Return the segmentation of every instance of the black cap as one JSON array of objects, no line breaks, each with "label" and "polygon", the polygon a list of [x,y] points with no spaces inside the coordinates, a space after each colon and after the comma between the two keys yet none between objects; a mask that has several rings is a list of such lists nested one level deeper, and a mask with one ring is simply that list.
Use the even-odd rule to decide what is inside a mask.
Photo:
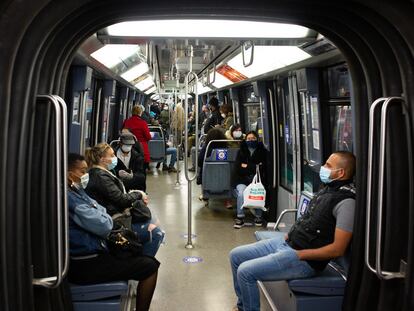
[{"label": "black cap", "polygon": [[133,134],[131,133],[122,133],[120,137],[120,142],[125,145],[134,145],[135,143],[135,138]]}]

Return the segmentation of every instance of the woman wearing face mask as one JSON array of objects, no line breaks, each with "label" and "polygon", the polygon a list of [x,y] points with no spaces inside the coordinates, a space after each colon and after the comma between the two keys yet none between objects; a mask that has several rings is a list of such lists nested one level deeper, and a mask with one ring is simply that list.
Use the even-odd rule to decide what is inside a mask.
[{"label": "woman wearing face mask", "polygon": [[137,297],[136,310],[148,310],[156,284],[159,262],[154,258],[146,256],[137,256],[121,259],[112,255],[105,246],[107,237],[113,226],[113,220],[104,207],[88,196],[83,189],[87,186],[88,182],[87,164],[83,156],[76,154],[68,154],[68,190],[69,226],[70,267],[68,277],[70,282],[77,284],[93,284],[105,282],[135,280],[139,281]]},{"label": "woman wearing face mask", "polygon": [[[106,208],[108,213],[112,216],[117,213],[122,213],[124,210],[133,206],[140,206],[140,199],[146,205],[148,201],[148,197],[144,192],[137,190],[127,193],[121,180],[117,178],[112,171],[116,166],[118,161],[112,148],[107,143],[101,143],[86,150],[86,155],[85,157],[89,167],[89,182],[85,190],[88,195]],[[156,225],[157,221],[149,216],[148,219],[137,222],[133,221],[132,228],[138,235],[144,247],[143,253],[154,257],[164,237],[164,232]]]},{"label": "woman wearing face mask", "polygon": [[[251,131],[246,134],[246,139],[240,144],[240,148],[236,160],[237,182],[236,188],[234,192],[237,199],[237,217],[235,220],[234,228],[239,229],[244,226],[245,212],[242,207],[243,203],[243,193],[246,188],[252,181],[256,173],[256,165],[259,165],[262,183],[266,186],[265,177],[266,167],[266,151],[262,143],[258,141],[258,135],[255,131]],[[262,210],[258,209],[255,209],[255,226],[263,226]]]},{"label": "woman wearing face mask", "polygon": [[116,175],[121,179],[125,187],[126,191],[133,190],[139,190],[146,191],[146,178],[144,156],[143,152],[138,152],[134,147],[136,143],[141,144],[137,142],[133,134],[125,130],[120,136],[120,141],[119,146],[115,149],[115,153],[118,159],[117,164],[115,168]]},{"label": "woman wearing face mask", "polygon": [[232,105],[225,104],[220,107],[221,116],[223,119],[221,126],[226,130],[226,131],[230,129],[234,122],[233,117]]},{"label": "woman wearing face mask", "polygon": [[228,131],[226,131],[225,135],[227,139],[232,140],[241,140],[244,138],[243,135],[242,129],[240,124],[236,123],[237,124],[232,125]]}]

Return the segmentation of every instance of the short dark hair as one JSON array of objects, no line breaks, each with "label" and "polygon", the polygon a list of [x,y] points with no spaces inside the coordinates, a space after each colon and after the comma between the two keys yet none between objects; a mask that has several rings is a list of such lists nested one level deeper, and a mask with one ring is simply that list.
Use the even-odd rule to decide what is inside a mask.
[{"label": "short dark hair", "polygon": [[68,156],[68,170],[73,170],[75,167],[77,162],[85,161],[85,157],[79,154],[73,153],[69,153]]},{"label": "short dark hair", "polygon": [[208,105],[213,107],[218,108],[219,104],[218,99],[215,97],[213,97],[209,100]]},{"label": "short dark hair", "polygon": [[247,136],[251,134],[255,136],[258,141],[259,137],[259,136],[257,132],[252,130],[253,131],[248,131],[250,132],[246,133],[246,139],[247,137]]},{"label": "short dark hair", "polygon": [[338,155],[340,158],[340,162],[346,173],[346,177],[349,179],[353,178],[355,174],[356,168],[356,159],[355,155],[351,152],[347,151],[335,151],[334,154]]}]

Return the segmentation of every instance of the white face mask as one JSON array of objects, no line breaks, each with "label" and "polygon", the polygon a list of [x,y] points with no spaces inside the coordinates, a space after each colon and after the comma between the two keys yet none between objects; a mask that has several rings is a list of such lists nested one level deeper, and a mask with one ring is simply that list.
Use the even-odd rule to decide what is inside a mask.
[{"label": "white face mask", "polygon": [[222,118],[226,118],[226,114],[223,113],[221,114]]},{"label": "white face mask", "polygon": [[234,131],[233,133],[233,137],[238,139],[239,138],[243,137],[242,136],[242,131]]},{"label": "white face mask", "polygon": [[122,145],[121,148],[123,152],[128,153],[132,150],[132,145]]},{"label": "white face mask", "polygon": [[89,181],[89,174],[87,173],[83,175],[82,175],[80,179],[80,183],[83,189],[86,189],[87,186]]}]

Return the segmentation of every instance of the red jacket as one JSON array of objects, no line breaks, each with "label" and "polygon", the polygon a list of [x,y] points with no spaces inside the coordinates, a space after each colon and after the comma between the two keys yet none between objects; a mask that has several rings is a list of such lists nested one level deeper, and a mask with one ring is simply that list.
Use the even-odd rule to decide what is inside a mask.
[{"label": "red jacket", "polygon": [[148,142],[151,138],[151,137],[147,123],[144,120],[137,116],[131,116],[131,117],[125,120],[123,124],[123,128],[128,128],[136,137],[141,144],[143,148],[144,154],[144,161],[147,163],[151,162],[150,161],[150,155],[149,151]]}]

